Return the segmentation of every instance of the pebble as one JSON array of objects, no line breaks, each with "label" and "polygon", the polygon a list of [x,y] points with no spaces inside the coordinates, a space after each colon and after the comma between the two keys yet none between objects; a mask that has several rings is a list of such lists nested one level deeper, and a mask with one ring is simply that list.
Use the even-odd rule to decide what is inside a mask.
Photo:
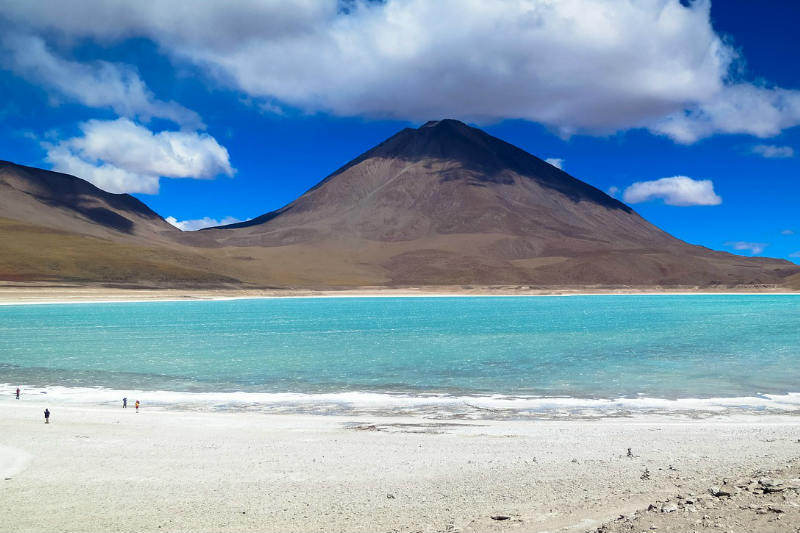
[{"label": "pebble", "polygon": [[713,486],[708,490],[713,496],[718,497],[730,497],[732,494],[729,488],[721,488],[717,486]]},{"label": "pebble", "polygon": [[758,480],[759,484],[764,493],[770,493],[783,491],[785,487],[783,486],[782,482],[769,478],[762,478]]}]

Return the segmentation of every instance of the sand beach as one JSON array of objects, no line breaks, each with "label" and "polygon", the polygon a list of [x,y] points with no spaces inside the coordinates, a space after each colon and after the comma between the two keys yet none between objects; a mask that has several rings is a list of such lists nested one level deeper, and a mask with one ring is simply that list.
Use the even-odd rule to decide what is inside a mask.
[{"label": "sand beach", "polygon": [[[247,412],[207,412],[149,408],[145,399],[141,412],[110,405],[55,405],[24,393],[19,401],[10,396],[0,399],[0,511],[3,531],[593,531],[605,524],[620,528],[619,516],[638,519],[637,527],[647,530],[648,515],[659,522],[659,531],[738,531],[748,518],[762,520],[759,530],[784,531],[799,527],[798,492],[789,488],[780,494],[783,511],[757,514],[758,507],[724,511],[725,500],[709,495],[709,488],[766,473],[797,477],[800,431],[796,416],[744,415],[699,417],[661,416],[557,420],[438,420],[427,417],[277,415]],[[677,501],[678,495],[698,502],[661,513],[662,501]],[[45,426],[41,412],[48,406],[52,412],[51,423]]]}]

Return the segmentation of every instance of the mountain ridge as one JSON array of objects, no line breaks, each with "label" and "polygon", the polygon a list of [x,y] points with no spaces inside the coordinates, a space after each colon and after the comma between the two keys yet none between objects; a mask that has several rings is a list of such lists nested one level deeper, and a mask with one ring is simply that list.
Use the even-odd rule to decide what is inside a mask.
[{"label": "mountain ridge", "polygon": [[[115,275],[120,266],[105,243],[103,268],[66,250],[63,271],[86,280],[98,274],[135,283],[142,271],[166,284],[202,281],[276,287],[301,287],[511,285],[547,287],[562,286],[654,286],[719,287],[795,284],[800,267],[788,261],[768,258],[750,258],[688,244],[655,227],[622,202],[517,147],[458,121],[446,119],[402,130],[339,168],[287,205],[246,222],[183,233],[133,197],[109,194],[77,178],[33,168],[0,164],[0,189],[13,192],[12,201],[0,197],[0,217],[71,232],[126,246],[137,246],[149,262],[125,275]],[[58,273],[34,268],[47,258],[40,253],[24,263],[28,278],[46,275],[58,279]],[[13,224],[0,225],[0,244],[14,241]],[[122,224],[112,214],[95,221],[90,217],[98,207],[129,221],[133,226]],[[31,194],[37,183],[51,185],[50,194]],[[14,264],[0,264],[0,275],[14,276]],[[24,246],[16,239],[13,253],[25,255]],[[125,247],[125,256],[135,261],[138,254]],[[81,249],[91,250],[96,244],[80,241]],[[86,276],[80,277],[80,264],[87,264]],[[68,193],[73,186],[83,194]]]},{"label": "mountain ridge", "polygon": [[150,238],[155,238],[154,233],[172,233],[176,229],[143,202],[128,194],[118,194],[105,191],[85,180],[65,173],[55,172],[17,164],[0,159],[0,212],[9,218],[35,224],[39,221],[35,213],[26,212],[18,208],[26,203],[22,197],[28,196],[62,214],[74,213],[90,222],[84,228],[88,234],[97,235],[91,226],[93,224],[111,231],[129,235],[134,238],[140,229]]},{"label": "mountain ridge", "polygon": [[179,244],[180,232],[145,204],[131,195],[109,193],[82,179],[71,175],[0,161],[0,280],[20,282],[31,281],[60,281],[90,283],[221,286],[241,281],[223,272],[226,268]]}]

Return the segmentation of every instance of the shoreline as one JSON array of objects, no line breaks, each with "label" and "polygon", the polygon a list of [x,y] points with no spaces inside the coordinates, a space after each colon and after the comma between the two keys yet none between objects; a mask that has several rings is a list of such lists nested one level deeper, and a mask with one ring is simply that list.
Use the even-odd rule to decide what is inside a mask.
[{"label": "shoreline", "polygon": [[56,287],[34,286],[24,287],[0,284],[0,306],[21,305],[82,303],[87,304],[113,303],[255,300],[260,299],[337,298],[444,298],[467,297],[535,297],[608,296],[628,295],[633,296],[754,296],[761,295],[784,296],[795,296],[800,294],[784,288],[769,288],[757,291],[750,288],[710,290],[706,288],[655,289],[651,287],[633,288],[558,288],[526,289],[508,286],[463,288],[457,286],[435,287],[397,288],[374,287],[318,290],[310,289],[184,289],[110,288],[79,286],[70,287],[60,286]]},{"label": "shoreline", "polygon": [[719,396],[666,398],[640,395],[617,398],[514,395],[498,393],[466,394],[426,392],[383,392],[368,390],[317,392],[219,391],[202,391],[119,389],[102,386],[80,386],[50,385],[45,387],[26,384],[0,383],[0,398],[13,395],[18,385],[25,400],[81,408],[112,408],[118,406],[123,397],[127,397],[130,404],[138,398],[151,409],[189,413],[250,413],[272,415],[369,416],[378,417],[411,416],[435,418],[439,420],[491,420],[502,421],[632,419],[645,419],[652,417],[683,419],[725,419],[733,417],[768,416],[800,417],[800,392],[723,397]]},{"label": "shoreline", "polygon": [[[331,416],[188,412],[142,408],[138,415],[132,408],[53,405],[37,400],[0,397],[0,465],[13,456],[22,466],[0,483],[0,506],[5,518],[2,531],[80,530],[85,531],[382,531],[589,531],[617,518],[679,494],[707,492],[707,486],[796,463],[799,451],[797,418],[771,415],[696,420],[657,418],[548,421],[440,420],[416,416]],[[52,413],[50,425],[43,424],[41,410],[48,405]],[[659,532],[686,530],[661,526]]]}]

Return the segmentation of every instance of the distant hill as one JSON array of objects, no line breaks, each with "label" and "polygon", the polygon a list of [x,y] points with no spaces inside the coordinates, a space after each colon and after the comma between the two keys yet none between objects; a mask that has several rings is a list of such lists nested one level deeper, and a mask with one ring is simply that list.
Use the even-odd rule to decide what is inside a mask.
[{"label": "distant hill", "polygon": [[76,177],[0,161],[0,280],[67,280],[106,283],[185,285],[226,284],[305,288],[327,288],[364,286],[473,285],[516,285],[540,287],[634,286],[727,287],[799,284],[800,267],[784,260],[744,257],[687,244],[654,227],[628,206],[525,151],[458,121],[444,119],[401,131],[342,167],[290,204],[246,222],[195,232],[181,232],[132,196],[110,194]]},{"label": "distant hill", "polygon": [[215,285],[239,282],[233,277],[217,272],[225,269],[213,265],[203,256],[178,244],[176,240],[181,233],[143,203],[130,195],[108,193],[77,177],[0,161],[0,281],[62,281],[160,285]]},{"label": "distant hill", "polygon": [[0,217],[42,226],[99,237],[124,238],[131,241],[163,241],[181,232],[132,195],[109,193],[78,177],[15,164],[0,160]]},{"label": "distant hill", "polygon": [[268,262],[291,266],[285,274],[323,285],[330,281],[330,272],[357,271],[363,284],[408,284],[659,285],[712,285],[773,284],[799,269],[788,261],[737,256],[687,244],[649,224],[628,206],[525,151],[456,120],[432,121],[417,129],[405,129],[342,167],[289,205],[243,223],[207,230],[195,236],[196,243],[211,242],[222,246],[266,248]]}]

